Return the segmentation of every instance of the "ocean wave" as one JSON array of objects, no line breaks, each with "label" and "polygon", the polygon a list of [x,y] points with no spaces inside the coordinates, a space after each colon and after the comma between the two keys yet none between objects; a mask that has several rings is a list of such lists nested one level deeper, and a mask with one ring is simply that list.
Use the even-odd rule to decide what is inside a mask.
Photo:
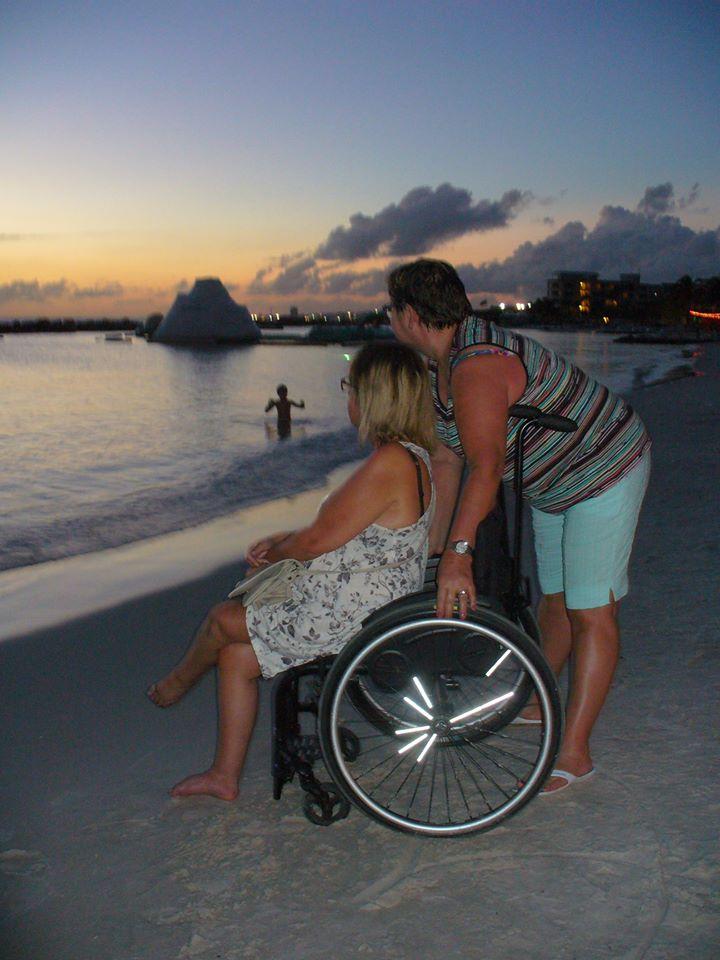
[{"label": "ocean wave", "polygon": [[294,494],[322,485],[332,470],[364,455],[355,430],[350,427],[307,438],[289,439],[259,454],[242,454],[227,467],[211,469],[190,481],[181,480],[155,487],[146,487],[134,494],[94,502],[84,510],[26,527],[17,523],[5,529],[0,537],[0,571],[110,548],[194,526],[243,507]]}]

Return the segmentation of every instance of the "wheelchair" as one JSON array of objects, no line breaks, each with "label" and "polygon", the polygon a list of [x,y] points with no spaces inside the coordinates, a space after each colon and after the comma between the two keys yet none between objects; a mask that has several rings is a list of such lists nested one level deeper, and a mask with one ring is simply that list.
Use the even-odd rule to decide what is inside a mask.
[{"label": "wheelchair", "polygon": [[[437,560],[429,562],[423,590],[393,601],[367,617],[357,635],[338,653],[289,670],[275,678],[272,693],[272,770],[274,798],[279,801],[284,785],[297,776],[304,795],[303,812],[314,824],[327,825],[347,817],[352,805],[386,827],[426,836],[456,836],[489,829],[524,807],[540,789],[553,767],[560,746],[563,718],[557,682],[538,645],[540,635],[530,607],[529,581],[521,573],[523,441],[528,432],[538,428],[575,431],[574,421],[516,404],[509,414],[521,420],[515,448],[514,542],[506,588],[478,598],[477,608],[464,619],[436,617],[434,580]],[[519,715],[531,696],[540,708],[541,722],[527,721]],[[330,780],[319,780],[313,769],[321,759]]]}]

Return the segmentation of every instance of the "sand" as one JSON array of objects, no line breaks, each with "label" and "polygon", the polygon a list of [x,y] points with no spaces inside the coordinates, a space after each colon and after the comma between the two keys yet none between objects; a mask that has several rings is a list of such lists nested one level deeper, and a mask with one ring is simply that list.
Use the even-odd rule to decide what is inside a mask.
[{"label": "sand", "polygon": [[717,633],[720,625],[717,425],[720,412],[720,347],[707,346],[697,376],[647,388],[632,398],[654,435],[654,471],[632,564],[632,592],[622,606],[623,656],[612,693],[592,741],[598,776],[558,797],[534,801],[517,816],[490,833],[454,840],[424,840],[388,831],[357,813],[329,828],[314,827],[301,816],[299,787],[291,783],[278,803],[270,799],[268,685],[263,683],[260,717],[237,804],[208,799],[171,800],[165,791],[178,778],[207,764],[214,740],[214,681],[209,676],[175,709],[160,712],[144,700],[143,690],[173,662],[205,610],[231,587],[238,573],[235,563],[184,585],[136,598],[53,628],[46,627],[0,643],[0,716],[2,720],[2,818],[0,822],[1,960],[165,960],[185,958],[343,958],[448,957],[651,960],[716,957],[720,930],[718,875]]}]

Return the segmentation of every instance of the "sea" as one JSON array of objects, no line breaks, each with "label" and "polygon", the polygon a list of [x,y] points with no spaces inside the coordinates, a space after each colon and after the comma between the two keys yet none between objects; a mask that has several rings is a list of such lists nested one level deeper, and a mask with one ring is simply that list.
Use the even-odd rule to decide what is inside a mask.
[{"label": "sea", "polygon": [[[331,471],[364,455],[348,420],[340,382],[357,347],[269,343],[239,347],[198,348],[149,343],[138,337],[112,341],[91,333],[64,334],[7,334],[0,341],[2,483],[0,487],[0,570],[10,570],[96,552],[193,527],[242,509],[323,485]],[[661,380],[690,362],[676,345],[620,344],[601,332],[522,331],[568,357],[613,389],[623,394]],[[290,398],[304,401],[305,409],[295,409],[289,437],[278,437],[273,413],[263,412],[279,383],[287,384]]]}]

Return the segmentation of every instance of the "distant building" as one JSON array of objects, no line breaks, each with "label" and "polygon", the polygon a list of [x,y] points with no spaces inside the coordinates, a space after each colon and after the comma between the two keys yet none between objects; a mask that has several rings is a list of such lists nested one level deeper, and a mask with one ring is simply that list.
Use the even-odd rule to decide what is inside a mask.
[{"label": "distant building", "polygon": [[602,280],[597,272],[561,271],[547,281],[547,298],[564,316],[587,322],[602,320],[608,321],[618,318],[626,319],[640,314],[646,319],[656,319],[659,314],[659,305],[666,285],[643,284],[638,273],[622,273],[618,280]]}]

